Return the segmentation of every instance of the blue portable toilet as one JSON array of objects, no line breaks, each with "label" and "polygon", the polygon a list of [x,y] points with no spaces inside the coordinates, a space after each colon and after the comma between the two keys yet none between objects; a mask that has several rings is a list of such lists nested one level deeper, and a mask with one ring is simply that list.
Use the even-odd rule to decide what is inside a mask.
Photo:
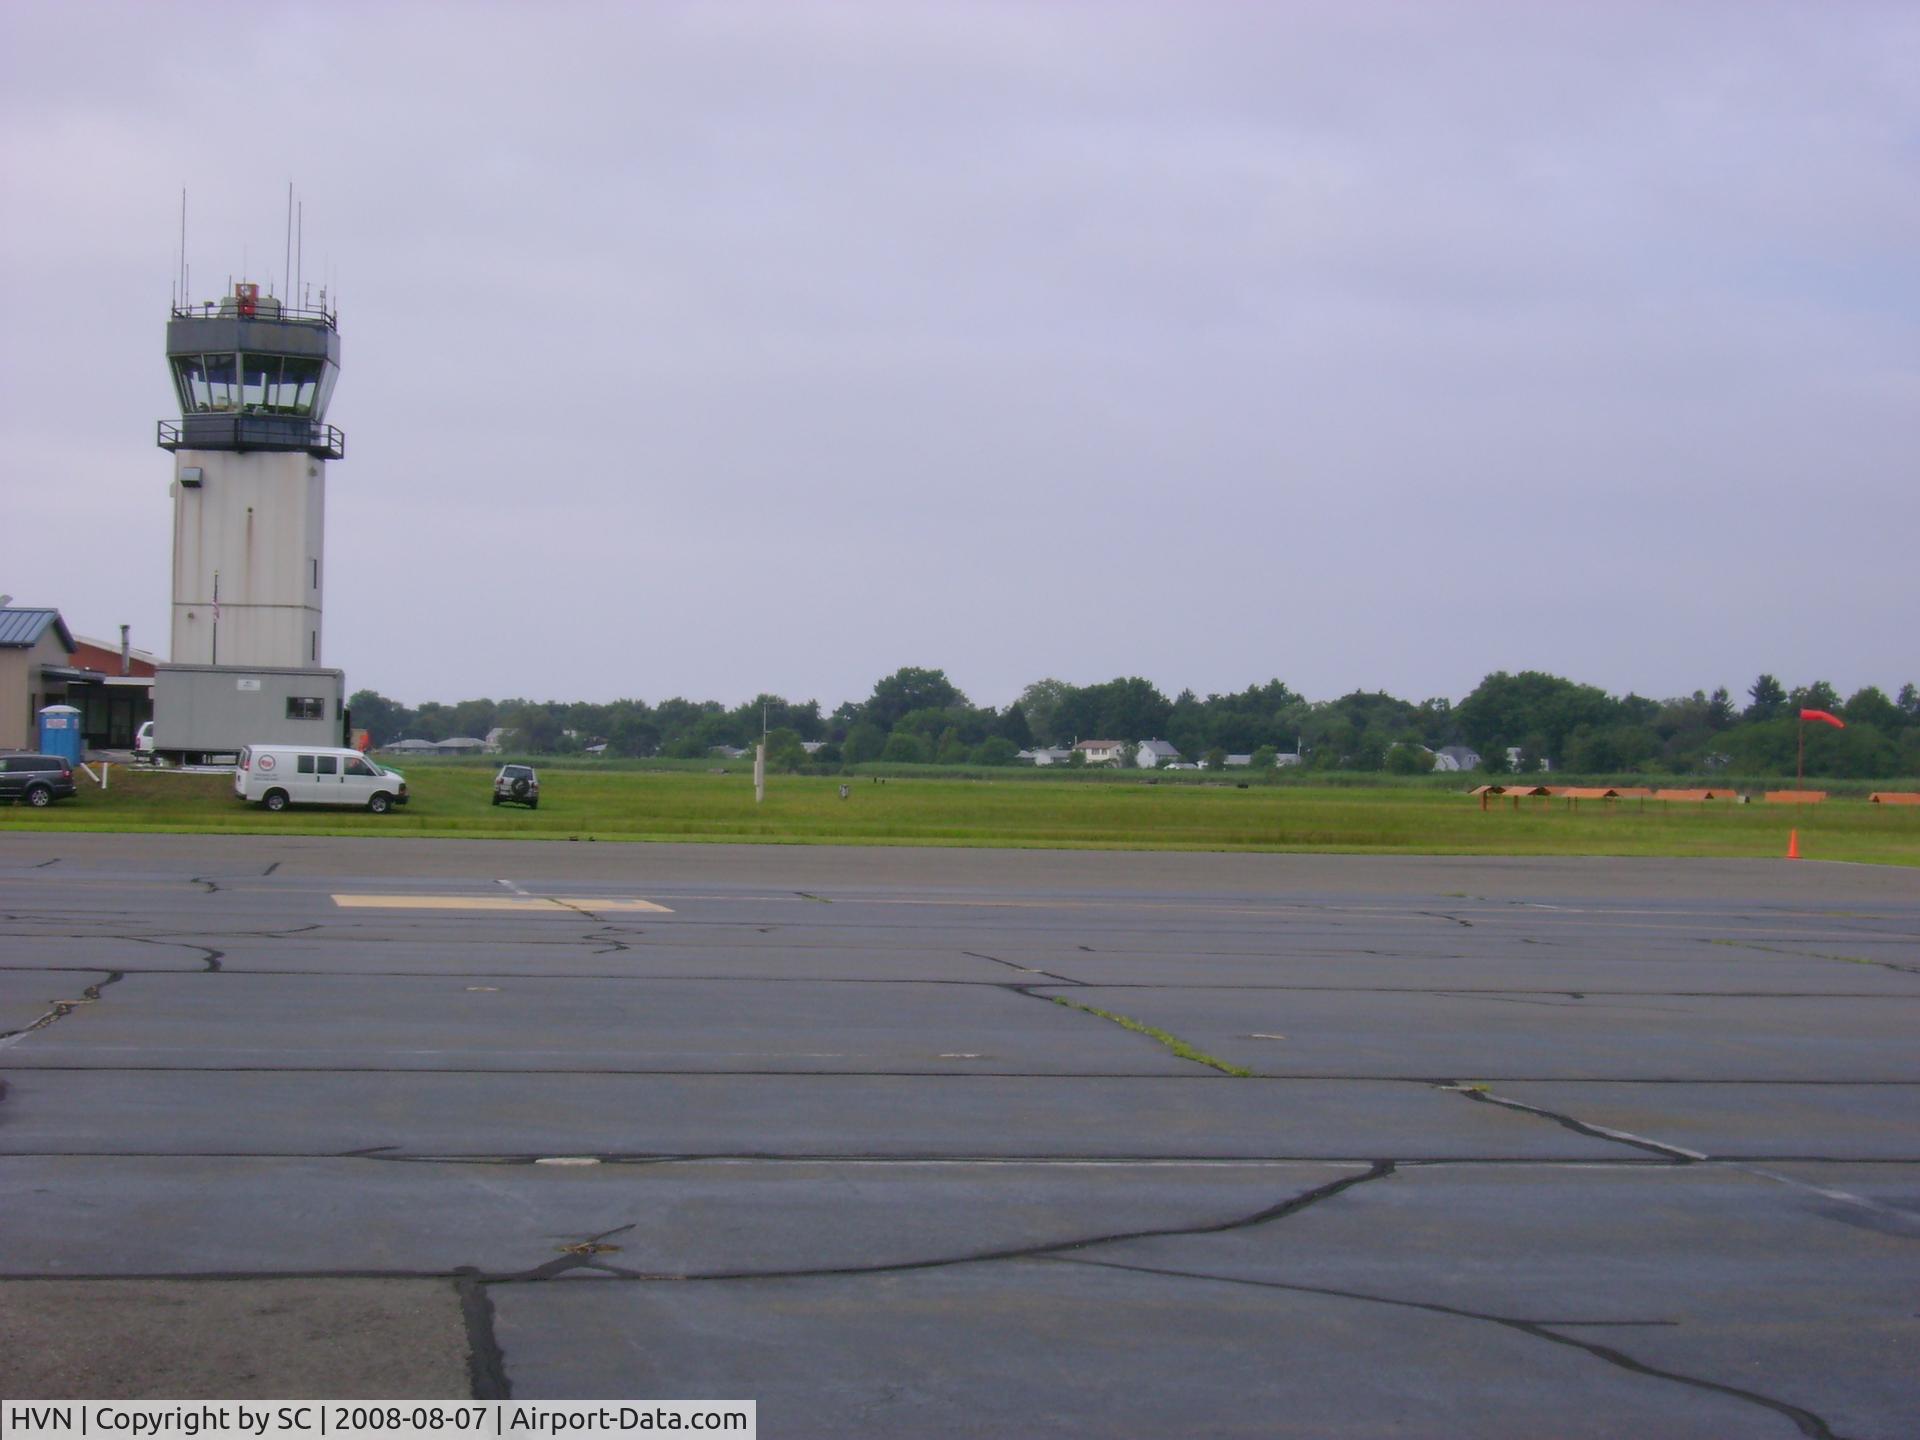
[{"label": "blue portable toilet", "polygon": [[38,743],[42,753],[63,758],[77,768],[82,761],[83,741],[80,710],[70,705],[52,705],[38,711]]}]

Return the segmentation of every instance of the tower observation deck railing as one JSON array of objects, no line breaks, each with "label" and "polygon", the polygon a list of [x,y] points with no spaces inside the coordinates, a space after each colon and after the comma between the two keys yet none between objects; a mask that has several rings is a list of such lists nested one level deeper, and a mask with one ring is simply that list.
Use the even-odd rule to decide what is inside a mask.
[{"label": "tower observation deck railing", "polygon": [[321,307],[302,307],[284,304],[269,296],[260,296],[250,313],[242,311],[236,298],[229,296],[216,301],[208,301],[193,305],[173,305],[170,313],[173,320],[241,319],[314,325],[338,331],[337,312]]},{"label": "tower observation deck railing", "polygon": [[179,420],[159,420],[157,446],[172,452],[180,449],[303,451],[319,459],[344,459],[344,432],[332,425],[290,416],[233,414],[225,415],[195,415]]}]

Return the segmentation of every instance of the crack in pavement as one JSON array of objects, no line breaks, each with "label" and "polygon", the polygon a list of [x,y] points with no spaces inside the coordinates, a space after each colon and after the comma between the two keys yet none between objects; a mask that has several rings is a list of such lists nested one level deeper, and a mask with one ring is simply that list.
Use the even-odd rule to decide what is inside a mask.
[{"label": "crack in pavement", "polygon": [[1920,965],[1910,965],[1858,956],[1799,950],[1747,941],[1708,939],[1705,944],[1752,950],[1794,958],[1808,958],[1879,967],[1903,974],[1920,975]]},{"label": "crack in pavement", "polygon": [[[708,1079],[777,1077],[795,1082],[810,1080],[947,1080],[968,1082],[1017,1080],[1056,1083],[1081,1081],[1206,1082],[1214,1077],[1193,1072],[972,1070],[707,1068],[579,1066],[558,1067],[353,1065],[251,1064],[120,1064],[43,1062],[31,1067],[39,1072],[82,1071],[94,1074],[280,1075],[531,1076],[670,1077]],[[1483,1082],[1565,1085],[1635,1085],[1689,1087],[1908,1089],[1920,1085],[1920,1081],[1900,1079],[1657,1078],[1597,1075],[1491,1075]],[[1472,1088],[1413,1074],[1312,1071],[1247,1072],[1234,1078],[1277,1084],[1362,1083],[1447,1089]],[[167,977],[204,972],[123,968],[119,973]],[[1489,1100],[1557,1119],[1552,1113],[1515,1102]],[[63,967],[95,974],[99,967]],[[1879,1157],[1860,1156],[1862,1164]]]},{"label": "crack in pavement", "polygon": [[[913,1152],[883,1153],[791,1151],[635,1152],[573,1150],[572,1157],[608,1166],[731,1165],[983,1168],[1263,1168],[1278,1165],[1363,1165],[1371,1162],[1345,1153],[1172,1153],[1092,1152],[1085,1154]],[[218,1160],[268,1163],[289,1160],[365,1160],[396,1164],[502,1167],[531,1167],[551,1158],[552,1148],[537,1152],[399,1153],[396,1145],[349,1150],[210,1151],[206,1150],[8,1150],[0,1153],[4,1160]],[[1876,1202],[1761,1170],[1762,1163],[1903,1169],[1920,1164],[1920,1155],[1877,1157],[1818,1155],[1754,1156],[1729,1153],[1694,1162],[1710,1168],[1742,1170],[1828,1198],[1880,1209]],[[1395,1169],[1504,1168],[1623,1170],[1672,1168],[1666,1158],[1575,1158],[1532,1155],[1440,1155],[1395,1159]],[[0,1279],[23,1277],[0,1273]]]},{"label": "crack in pavement", "polygon": [[1062,1263],[1174,1278],[1252,1287],[1351,1300],[1420,1311],[1491,1324],[1534,1338],[1580,1351],[1629,1372],[1720,1394],[1764,1408],[1791,1420],[1803,1435],[1819,1440],[1843,1440],[1819,1414],[1800,1406],[1751,1390],[1655,1366],[1611,1346],[1560,1333],[1552,1325],[1586,1327],[1600,1322],[1538,1321],[1431,1302],[1295,1283],[1219,1275],[1088,1258],[1036,1257]]},{"label": "crack in pavement", "polygon": [[[1068,985],[1082,985],[1086,982],[1049,971],[1021,965],[1015,962],[979,952],[963,950],[961,954],[965,957],[986,961],[1007,967],[1021,973],[1042,976]],[[957,981],[951,983],[982,983],[980,982]],[[931,982],[908,982],[902,983],[931,983]]]},{"label": "crack in pavement", "polygon": [[16,1030],[0,1032],[0,1051],[18,1044],[31,1034],[58,1022],[82,1005],[99,1001],[104,988],[125,978],[125,971],[116,970],[107,973],[106,978],[86,987],[78,1000],[56,1001],[48,1012],[29,1024]]},{"label": "crack in pavement", "polygon": [[[1373,1163],[1351,1155],[1326,1153],[1158,1154],[1099,1152],[1069,1156],[1017,1152],[976,1154],[935,1151],[887,1153],[790,1151],[634,1152],[575,1150],[568,1156],[608,1166],[721,1165],[835,1165],[876,1167],[1083,1168],[1258,1168],[1282,1165],[1356,1166]],[[536,1165],[553,1157],[553,1149],[516,1153],[393,1153],[398,1147],[380,1146],[351,1151],[72,1150],[9,1150],[0,1155],[3,1159],[179,1160],[183,1159],[261,1162],[358,1159],[396,1164],[515,1167]],[[1487,1156],[1460,1155],[1395,1159],[1395,1168],[1410,1170],[1426,1168],[1666,1169],[1667,1160],[1610,1157],[1588,1159],[1525,1155]],[[1920,1164],[1920,1156],[1873,1159],[1825,1156],[1754,1157],[1724,1156],[1700,1163],[1733,1168],[1745,1162],[1904,1167]]]},{"label": "crack in pavement", "polygon": [[[225,952],[215,948],[194,942],[166,940],[142,936],[114,935],[103,938],[167,948],[178,948],[199,952],[206,968],[200,973],[221,973]],[[137,972],[151,974],[173,974],[182,972],[167,970]]]},{"label": "crack in pavement", "polygon": [[514,1278],[527,1281],[538,1281],[552,1279],[575,1270],[585,1269],[632,1278],[634,1273],[595,1258],[602,1250],[601,1242],[634,1229],[637,1222],[630,1222],[562,1247],[562,1253],[554,1259],[519,1274]]},{"label": "crack in pavement", "polygon": [[[622,931],[611,925],[603,925],[599,931],[589,931],[583,938],[586,943],[602,945],[588,953],[593,956],[615,953],[629,953],[634,948],[620,937],[624,934],[637,934],[637,931]],[[575,978],[567,976],[555,976],[554,978]]]},{"label": "crack in pavement", "polygon": [[1254,1072],[1246,1067],[1238,1066],[1208,1054],[1168,1031],[1131,1017],[1097,1007],[1082,1004],[1059,995],[1041,995],[1028,986],[1015,984],[1005,987],[1016,993],[1091,1015],[1153,1040],[1177,1058],[1201,1065],[1234,1078],[1254,1078]]},{"label": "crack in pavement", "polygon": [[[1562,996],[1577,1002],[1589,999],[1593,992],[1555,991],[1551,992],[1531,992],[1543,998],[1528,998],[1520,994],[1479,991],[1434,990],[1429,993],[1435,998],[1447,998],[1478,1001],[1488,1003],[1503,1003],[1561,1009],[1572,1008],[1546,996]],[[1650,1005],[1601,1004],[1596,1006],[1579,1006],[1584,1009],[1595,1008],[1646,1013],[1687,1014],[1691,1012],[1682,1008]],[[1790,998],[1829,998],[1823,994],[1815,996],[1795,997]]]},{"label": "crack in pavement", "polygon": [[1392,1176],[1397,1168],[1394,1160],[1348,1161],[1358,1172],[1300,1192],[1251,1213],[1219,1221],[1147,1227],[1128,1231],[1104,1232],[1029,1245],[873,1264],[782,1269],[673,1272],[646,1272],[601,1262],[590,1248],[609,1237],[634,1229],[637,1221],[590,1236],[553,1259],[519,1271],[489,1272],[469,1265],[446,1270],[372,1270],[233,1272],[157,1275],[63,1273],[58,1276],[0,1274],[0,1280],[56,1278],[78,1280],[165,1278],[196,1280],[248,1278],[467,1278],[477,1285],[542,1283],[583,1268],[631,1282],[716,1282],[847,1277],[920,1271],[1002,1261],[1063,1256],[1094,1247],[1145,1239],[1188,1237],[1228,1233],[1274,1224],[1359,1186]]},{"label": "crack in pavement", "polygon": [[[1759,1166],[1752,1157],[1733,1155],[1715,1156],[1600,1125],[1496,1095],[1473,1085],[1456,1082],[1439,1085],[1435,1088],[1466,1094],[1469,1098],[1549,1119],[1575,1132],[1648,1151],[1675,1165],[1707,1164],[1725,1167],[1865,1212],[1872,1217],[1871,1229],[1907,1237],[1920,1236],[1920,1218],[1907,1210],[1843,1190],[1809,1183]],[[1812,1163],[1899,1163],[1893,1162],[1845,1161],[1830,1157]],[[1772,1164],[1789,1163],[1789,1157],[1766,1157]],[[1793,1157],[1807,1162],[1812,1157]]]},{"label": "crack in pavement", "polygon": [[[1537,996],[1584,1000],[1684,998],[1695,999],[1829,1000],[1920,1001],[1920,994],[1892,994],[1882,991],[1780,991],[1564,990],[1504,986],[1460,987],[1233,982],[1212,984],[1185,982],[1089,981],[1025,967],[980,952],[960,951],[963,956],[992,961],[1026,973],[1057,977],[1061,983],[1109,990],[1186,992],[1195,991],[1353,995],[1404,995],[1528,1002],[1516,997]],[[1005,987],[1005,982],[956,977],[899,976],[875,977],[822,974],[718,975],[708,970],[638,974],[630,971],[578,970],[569,971],[372,969],[343,972],[336,968],[274,967],[228,969],[231,973],[339,978],[345,972],[357,979],[404,978],[536,978],[546,980],[623,980],[637,983],[688,981],[764,984],[979,986]],[[162,938],[168,931],[149,936],[58,931],[0,931],[0,938],[89,941],[112,940],[206,950],[212,947]],[[615,934],[639,935],[610,927],[583,937],[585,941],[605,940],[623,952],[672,945],[671,941],[616,941]],[[215,938],[287,938],[323,927],[312,925],[281,931],[203,932]],[[35,972],[94,967],[0,964],[0,971]],[[580,946],[582,940],[501,942],[523,948]],[[1683,1013],[1669,1007],[1607,1006]],[[353,944],[375,943],[354,936]],[[588,957],[613,951],[588,950]]]},{"label": "crack in pavement", "polygon": [[455,1288],[468,1341],[468,1373],[471,1398],[478,1400],[502,1400],[511,1398],[511,1383],[506,1371],[503,1353],[498,1343],[491,1295],[476,1269],[463,1266],[455,1275]]},{"label": "crack in pavement", "polygon": [[1690,1164],[1709,1158],[1703,1153],[1656,1141],[1577,1119],[1573,1117],[1498,1095],[1472,1083],[1454,1080],[1433,1083],[1435,1089],[1462,1094],[1474,1102],[1498,1106],[1550,1120],[1574,1132],[1588,1137],[1630,1146],[1663,1157],[1676,1165]]},{"label": "crack in pavement", "polygon": [[204,886],[204,893],[210,894],[219,892],[221,888],[217,882],[207,877],[192,877],[188,883]]},{"label": "crack in pavement", "polygon": [[[913,1272],[1000,1261],[1052,1257],[1093,1247],[1143,1239],[1219,1234],[1267,1225],[1298,1213],[1357,1186],[1393,1175],[1396,1162],[1376,1159],[1360,1173],[1339,1178],[1243,1216],[1205,1224],[1153,1227],[1123,1232],[1102,1233],[1033,1245],[876,1264],[775,1270],[744,1270],[693,1272],[645,1272],[598,1262],[588,1256],[569,1254],[522,1272],[482,1275],[484,1284],[536,1283],[582,1267],[596,1270],[622,1280],[646,1282],[713,1282],[844,1277]],[[604,1233],[619,1234],[632,1225]]]}]

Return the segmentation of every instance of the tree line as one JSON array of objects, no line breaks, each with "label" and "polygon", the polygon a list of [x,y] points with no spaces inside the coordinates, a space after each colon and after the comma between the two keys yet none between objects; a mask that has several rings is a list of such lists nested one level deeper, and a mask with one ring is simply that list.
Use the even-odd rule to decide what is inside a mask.
[{"label": "tree line", "polygon": [[1357,691],[1331,701],[1310,701],[1277,679],[1233,693],[1168,695],[1140,676],[1081,686],[1054,679],[1036,681],[1005,709],[975,705],[938,669],[906,667],[878,681],[868,697],[823,713],[819,703],[763,694],[731,708],[717,701],[623,699],[605,703],[481,699],[410,707],[366,689],[350,697],[353,722],[381,746],[399,739],[483,738],[498,728],[505,748],[531,755],[579,753],[600,745],[616,756],[702,759],[720,747],[746,748],[768,733],[770,762],[781,768],[834,767],[872,762],[984,766],[1014,764],[1023,749],[1072,746],[1077,740],[1166,740],[1188,760],[1222,762],[1227,754],[1251,754],[1257,767],[1291,756],[1306,770],[1417,773],[1431,769],[1441,748],[1458,745],[1479,753],[1483,773],[1507,773],[1511,751],[1522,769],[1550,766],[1579,774],[1793,774],[1804,708],[1828,711],[1846,727],[1805,726],[1807,774],[1854,779],[1920,774],[1920,692],[1909,682],[1892,698],[1871,685],[1843,700],[1826,681],[1790,688],[1771,675],[1759,676],[1738,706],[1725,688],[1665,700],[1619,695],[1539,671],[1491,673],[1458,704],[1443,698],[1410,702],[1385,693]]}]

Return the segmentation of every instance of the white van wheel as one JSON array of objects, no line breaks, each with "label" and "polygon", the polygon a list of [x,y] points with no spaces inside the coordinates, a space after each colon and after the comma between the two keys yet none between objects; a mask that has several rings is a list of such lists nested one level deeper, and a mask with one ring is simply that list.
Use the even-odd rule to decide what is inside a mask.
[{"label": "white van wheel", "polygon": [[390,796],[384,792],[377,792],[368,800],[368,808],[372,813],[379,814],[387,813],[391,804]]},{"label": "white van wheel", "polygon": [[285,791],[276,789],[268,791],[262,800],[266,809],[273,812],[278,812],[284,810],[290,801]]}]

